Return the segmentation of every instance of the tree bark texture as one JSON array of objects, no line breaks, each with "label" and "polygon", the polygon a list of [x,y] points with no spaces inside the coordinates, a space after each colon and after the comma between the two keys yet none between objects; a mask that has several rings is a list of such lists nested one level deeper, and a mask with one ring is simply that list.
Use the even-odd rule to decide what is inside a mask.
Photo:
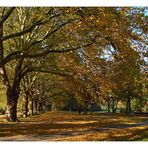
[{"label": "tree bark texture", "polygon": [[34,101],[35,107],[35,113],[38,114],[38,101]]},{"label": "tree bark texture", "polygon": [[107,101],[108,105],[108,113],[110,113],[110,99],[109,97]]},{"label": "tree bark texture", "polygon": [[131,100],[129,96],[126,101],[126,114],[131,112]]},{"label": "tree bark texture", "polygon": [[29,97],[26,91],[25,95],[26,94],[24,98],[23,99],[22,109],[23,117],[27,118],[28,116],[28,105]]},{"label": "tree bark texture", "polygon": [[31,100],[31,115],[34,115],[34,102],[32,97]]},{"label": "tree bark texture", "polygon": [[17,109],[18,95],[16,91],[9,89],[8,88],[6,95],[7,93],[7,99],[6,110],[5,114],[7,121],[16,122],[17,120]]}]

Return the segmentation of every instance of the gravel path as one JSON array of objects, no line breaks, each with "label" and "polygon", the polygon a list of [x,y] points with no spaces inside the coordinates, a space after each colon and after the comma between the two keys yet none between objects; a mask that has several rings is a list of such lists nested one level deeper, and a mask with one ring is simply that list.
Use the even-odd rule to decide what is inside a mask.
[{"label": "gravel path", "polygon": [[29,135],[20,135],[8,137],[0,137],[0,141],[60,141],[60,138],[62,138],[76,136],[87,134],[93,133],[101,131],[114,130],[120,129],[124,129],[134,127],[144,126],[148,126],[148,121],[143,121],[145,122],[142,122],[134,124],[121,124],[108,127],[97,128],[93,128],[88,130],[80,131],[75,131],[61,132],[57,134],[49,135],[51,134],[47,135],[33,135],[35,134]]}]

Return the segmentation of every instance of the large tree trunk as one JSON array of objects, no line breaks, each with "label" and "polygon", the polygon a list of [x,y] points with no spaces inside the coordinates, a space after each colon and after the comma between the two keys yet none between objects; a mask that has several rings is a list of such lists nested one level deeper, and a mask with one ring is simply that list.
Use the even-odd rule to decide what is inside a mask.
[{"label": "large tree trunk", "polygon": [[27,118],[28,116],[28,104],[29,96],[27,92],[25,94],[25,98],[24,96],[23,101],[22,107],[23,117]]},{"label": "large tree trunk", "polygon": [[16,122],[17,120],[17,109],[18,95],[17,91],[11,90],[13,89],[8,89],[6,94],[7,96],[7,102],[6,109],[6,113],[5,113],[7,121]]},{"label": "large tree trunk", "polygon": [[32,97],[31,100],[31,115],[34,115],[34,101]]},{"label": "large tree trunk", "polygon": [[131,100],[129,96],[128,101],[128,109],[130,113],[131,111]]},{"label": "large tree trunk", "polygon": [[110,113],[110,99],[109,96],[107,100],[108,105],[108,109],[107,107],[108,110],[108,113]]},{"label": "large tree trunk", "polygon": [[131,100],[129,96],[126,101],[126,114],[131,112]]},{"label": "large tree trunk", "polygon": [[[14,123],[17,119],[17,106],[18,94],[20,94],[16,92],[18,91],[13,90],[11,86],[10,85],[10,84],[7,74],[5,67],[5,65],[2,65],[0,68],[0,75],[2,76],[2,80],[4,84],[6,87],[7,105],[6,103],[6,113],[5,111],[6,119],[9,121],[13,121]],[[0,62],[3,62],[4,58],[3,55],[3,40],[2,42],[3,34],[3,24],[1,24],[0,29]]]},{"label": "large tree trunk", "polygon": [[38,114],[38,101],[35,100],[34,102],[35,106],[35,113]]},{"label": "large tree trunk", "polygon": [[115,102],[113,98],[112,101],[112,113],[115,113]]},{"label": "large tree trunk", "polygon": [[87,115],[88,113],[88,108],[86,106],[84,109],[84,114]]},{"label": "large tree trunk", "polygon": [[116,113],[118,102],[119,101],[115,101],[113,98],[112,103],[112,113]]}]

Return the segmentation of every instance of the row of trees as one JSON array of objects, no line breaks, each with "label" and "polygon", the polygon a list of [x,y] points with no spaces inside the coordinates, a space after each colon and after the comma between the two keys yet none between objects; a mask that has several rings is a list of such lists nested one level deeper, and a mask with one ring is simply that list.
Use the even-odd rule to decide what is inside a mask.
[{"label": "row of trees", "polygon": [[20,93],[21,91],[24,96],[23,103],[23,112],[26,117],[28,113],[28,105],[29,99],[32,103],[32,112],[35,102],[36,110],[42,111],[44,106],[51,100],[47,99],[62,95],[62,90],[77,100],[78,104],[84,108],[85,113],[93,104],[107,102],[109,111],[111,102],[113,107],[113,112],[115,112],[117,104],[121,101],[126,103],[126,112],[131,112],[131,101],[133,98],[137,98],[138,105],[142,107],[144,103],[147,103],[148,78],[147,77],[147,58],[148,54],[147,47],[147,17],[145,14],[145,8],[105,8],[101,7],[97,8],[42,8],[39,7],[27,8],[22,7],[16,8],[4,8],[0,8],[0,74],[2,82],[6,89],[7,102],[6,107],[6,116],[8,121],[17,121],[17,105]]}]

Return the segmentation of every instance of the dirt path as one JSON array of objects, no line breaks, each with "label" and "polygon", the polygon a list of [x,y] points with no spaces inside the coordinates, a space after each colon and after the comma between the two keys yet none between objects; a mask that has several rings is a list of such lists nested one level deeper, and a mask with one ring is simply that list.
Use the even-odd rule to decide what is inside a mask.
[{"label": "dirt path", "polygon": [[[28,135],[20,135],[8,137],[2,137],[1,136],[0,141],[61,141],[60,139],[62,138],[76,136],[88,134],[97,132],[106,131],[116,130],[120,129],[124,129],[128,128],[144,126],[148,126],[148,120],[143,122],[132,124],[121,124],[108,127],[97,128],[93,128],[88,130],[78,131],[74,130],[76,131],[59,132],[58,134],[40,135],[34,135],[36,134]],[[40,123],[41,122],[37,123],[40,124]]]}]

